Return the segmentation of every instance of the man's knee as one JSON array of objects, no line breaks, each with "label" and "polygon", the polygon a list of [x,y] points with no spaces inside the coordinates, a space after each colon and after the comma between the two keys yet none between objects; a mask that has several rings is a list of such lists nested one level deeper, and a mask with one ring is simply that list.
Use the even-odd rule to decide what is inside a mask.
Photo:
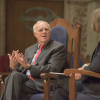
[{"label": "man's knee", "polygon": [[13,78],[16,79],[22,78],[23,74],[19,72],[15,71],[14,71],[10,74],[10,78],[13,79]]},{"label": "man's knee", "polygon": [[11,74],[11,76],[18,76],[22,73],[15,71],[13,71]]}]

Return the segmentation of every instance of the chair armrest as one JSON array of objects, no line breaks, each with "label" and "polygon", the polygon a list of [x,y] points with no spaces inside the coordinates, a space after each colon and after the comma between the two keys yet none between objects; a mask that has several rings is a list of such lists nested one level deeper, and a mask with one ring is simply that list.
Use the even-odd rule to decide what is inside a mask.
[{"label": "chair armrest", "polygon": [[44,100],[50,100],[50,78],[56,78],[60,75],[64,75],[64,73],[59,73],[51,72],[49,73],[43,73],[39,76],[43,79],[44,79]]},{"label": "chair armrest", "polygon": [[49,78],[56,78],[60,75],[64,75],[64,73],[61,73],[52,72],[48,73],[43,73],[40,75],[42,79],[46,79],[45,80]]},{"label": "chair armrest", "polygon": [[65,69],[64,72],[65,75],[68,76],[70,76],[68,75],[72,73],[73,74],[78,73],[86,75],[95,77],[100,78],[100,73],[92,72],[93,71],[84,70],[72,69]]}]

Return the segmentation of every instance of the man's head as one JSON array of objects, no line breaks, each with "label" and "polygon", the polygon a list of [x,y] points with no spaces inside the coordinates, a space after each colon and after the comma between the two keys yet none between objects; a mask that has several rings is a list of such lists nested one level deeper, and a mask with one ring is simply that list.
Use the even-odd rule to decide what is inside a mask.
[{"label": "man's head", "polygon": [[38,21],[34,24],[33,29],[34,36],[38,39],[37,40],[40,45],[44,45],[44,44],[48,43],[48,42],[50,39],[50,35],[51,35],[50,31],[50,27],[48,23],[45,21]]},{"label": "man's head", "polygon": [[98,8],[92,12],[91,21],[91,27],[95,32],[100,33],[100,8]]}]

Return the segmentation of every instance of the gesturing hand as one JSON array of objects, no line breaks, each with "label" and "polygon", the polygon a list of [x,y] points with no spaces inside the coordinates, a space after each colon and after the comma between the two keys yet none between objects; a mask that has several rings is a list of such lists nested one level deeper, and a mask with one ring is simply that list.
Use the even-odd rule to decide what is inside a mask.
[{"label": "gesturing hand", "polygon": [[10,68],[14,70],[15,70],[18,63],[18,55],[17,55],[19,51],[20,50],[15,51],[14,49],[12,52],[12,54],[8,54],[10,61]]},{"label": "gesturing hand", "polygon": [[19,55],[18,62],[25,68],[30,68],[30,64],[28,64],[23,54],[21,52]]}]

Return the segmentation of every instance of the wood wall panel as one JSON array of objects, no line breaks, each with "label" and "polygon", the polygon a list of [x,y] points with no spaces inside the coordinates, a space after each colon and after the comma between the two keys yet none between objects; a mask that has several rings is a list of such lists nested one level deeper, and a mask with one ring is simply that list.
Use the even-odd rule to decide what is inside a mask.
[{"label": "wood wall panel", "polygon": [[29,24],[30,28],[31,26],[31,29],[34,23],[34,21],[28,22],[30,21],[23,21],[21,20],[21,16],[28,17],[37,17],[41,15],[45,17],[46,17],[46,14],[42,11],[31,11],[30,13],[26,14],[25,13],[26,10],[30,8],[37,7],[45,7],[45,8],[53,10],[57,16],[62,17],[63,17],[63,1],[57,0],[59,1],[53,0],[55,1],[51,0],[7,0],[6,3],[6,53],[11,53],[12,50],[16,50],[18,49],[21,51],[19,52],[24,52],[25,48],[37,42],[36,41],[36,40],[34,36],[33,37],[33,32],[29,30],[24,26],[27,24]]}]

